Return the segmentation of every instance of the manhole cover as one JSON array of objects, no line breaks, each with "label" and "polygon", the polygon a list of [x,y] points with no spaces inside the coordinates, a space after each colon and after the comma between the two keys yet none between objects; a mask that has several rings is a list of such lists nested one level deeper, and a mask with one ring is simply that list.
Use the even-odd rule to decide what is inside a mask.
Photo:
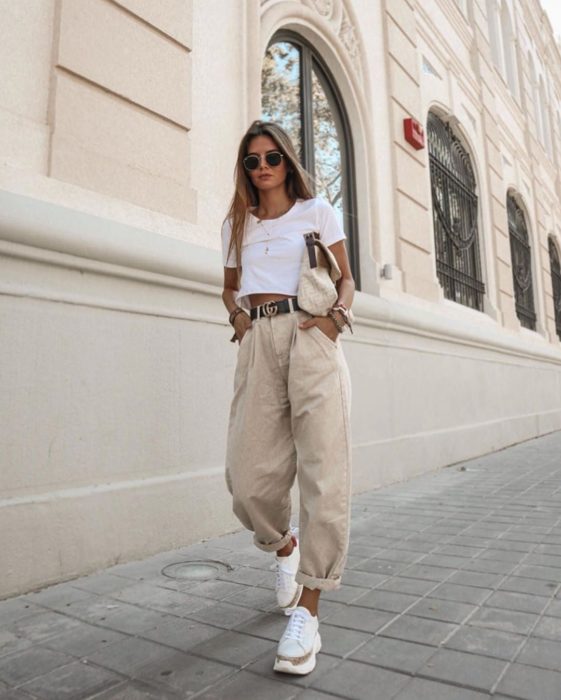
[{"label": "manhole cover", "polygon": [[202,581],[212,579],[217,577],[222,574],[227,572],[233,568],[219,561],[199,560],[201,561],[193,561],[181,562],[169,565],[164,568],[161,573],[167,577],[182,580],[197,580]]}]

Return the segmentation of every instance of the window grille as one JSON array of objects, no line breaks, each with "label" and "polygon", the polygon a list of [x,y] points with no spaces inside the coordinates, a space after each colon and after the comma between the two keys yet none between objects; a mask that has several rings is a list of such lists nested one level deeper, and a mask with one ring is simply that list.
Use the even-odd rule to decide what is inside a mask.
[{"label": "window grille", "polygon": [[536,319],[532,283],[531,260],[531,251],[524,213],[512,195],[507,195],[507,211],[515,300],[516,312],[522,326],[535,331],[536,325]]},{"label": "window grille", "polygon": [[429,113],[427,128],[435,242],[437,276],[447,298],[482,312],[485,289],[481,271],[478,234],[478,203],[475,180],[469,156],[449,126],[433,113]]},{"label": "window grille", "polygon": [[553,294],[553,300],[556,331],[558,336],[561,340],[561,267],[558,250],[551,236],[548,241],[549,249],[550,266],[551,270]]}]

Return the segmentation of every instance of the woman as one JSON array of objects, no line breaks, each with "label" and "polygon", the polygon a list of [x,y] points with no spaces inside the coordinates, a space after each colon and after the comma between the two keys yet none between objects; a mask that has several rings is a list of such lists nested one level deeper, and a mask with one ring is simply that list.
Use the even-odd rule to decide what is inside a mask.
[{"label": "woman", "polygon": [[[320,591],[339,588],[347,554],[350,519],[350,378],[338,337],[347,324],[355,288],[346,252],[344,234],[330,204],[313,196],[288,134],[276,123],[255,121],[241,139],[235,171],[236,188],[222,231],[224,274],[223,297],[239,346],[228,434],[226,480],[233,499],[233,510],[244,526],[254,532],[254,543],[262,550],[276,553],[276,593],[279,606],[291,617],[280,641],[274,670],[303,675],[313,670],[321,643],[317,616]],[[336,257],[343,276],[337,283],[338,299],[329,317],[313,317],[299,309],[296,298],[305,233],[317,232]],[[299,539],[290,527],[291,507],[290,490],[297,474],[300,492]]]}]

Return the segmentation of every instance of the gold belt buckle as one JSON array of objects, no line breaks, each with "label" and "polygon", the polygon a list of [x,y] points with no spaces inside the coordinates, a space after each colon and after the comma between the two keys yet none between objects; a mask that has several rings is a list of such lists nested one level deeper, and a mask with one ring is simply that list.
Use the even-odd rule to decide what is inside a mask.
[{"label": "gold belt buckle", "polygon": [[275,301],[269,301],[264,303],[261,307],[261,315],[268,317],[276,315],[278,311],[278,308]]}]

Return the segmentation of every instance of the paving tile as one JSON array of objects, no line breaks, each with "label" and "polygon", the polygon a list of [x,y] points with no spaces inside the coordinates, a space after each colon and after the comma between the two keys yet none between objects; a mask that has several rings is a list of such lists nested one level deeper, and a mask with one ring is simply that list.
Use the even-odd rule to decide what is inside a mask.
[{"label": "paving tile", "polygon": [[0,692],[0,700],[36,700],[36,696],[33,696],[19,689],[10,689],[5,692]]},{"label": "paving tile", "polygon": [[493,589],[488,589],[445,582],[429,592],[426,596],[437,598],[441,600],[447,600],[462,603],[468,603],[476,605],[483,603],[491,593]]},{"label": "paving tile", "polygon": [[91,595],[90,592],[76,588],[66,582],[60,584],[48,587],[39,591],[28,594],[26,597],[32,604],[55,610],[63,610],[75,602],[88,599]]},{"label": "paving tile", "polygon": [[15,622],[22,619],[38,613],[45,612],[39,606],[31,602],[27,596],[22,596],[8,600],[0,601],[0,630],[5,629]]},{"label": "paving tile", "polygon": [[474,572],[490,574],[497,574],[506,575],[510,573],[518,566],[517,562],[507,561],[499,561],[495,559],[491,560],[483,559],[480,557],[476,559],[471,559],[467,561],[463,568],[463,571],[470,572]]},{"label": "paving tile", "polygon": [[445,643],[446,647],[471,653],[507,660],[512,660],[527,637],[523,635],[492,629],[482,628],[465,625],[458,629],[450,639]]},{"label": "paving tile", "polygon": [[545,611],[546,615],[556,617],[561,617],[561,600],[552,600],[548,605]]},{"label": "paving tile", "polygon": [[549,602],[548,598],[534,595],[503,591],[493,593],[485,602],[485,606],[532,613],[541,613],[545,609]]},{"label": "paving tile", "polygon": [[75,662],[53,670],[40,677],[26,683],[22,686],[22,690],[29,691],[42,700],[82,700],[121,682],[122,676],[107,671],[101,668],[93,667],[79,661]]},{"label": "paving tile", "polygon": [[328,618],[329,624],[350,629],[366,632],[374,633],[394,618],[393,614],[374,610],[366,608],[360,608],[353,606],[348,606],[347,608],[333,615]]},{"label": "paving tile", "polygon": [[435,647],[380,636],[373,638],[352,654],[349,658],[371,664],[406,673],[413,674],[421,668],[435,652]]},{"label": "paving tile", "polygon": [[533,635],[537,637],[541,637],[555,641],[561,641],[561,622],[560,618],[544,616],[540,620],[533,631]]},{"label": "paving tile", "polygon": [[559,570],[552,567],[546,567],[534,565],[526,565],[522,564],[515,569],[513,573],[518,576],[522,576],[528,578],[532,578],[551,582],[552,583],[558,583],[561,577]]},{"label": "paving tile", "polygon": [[0,658],[5,655],[24,650],[32,645],[31,641],[27,639],[19,637],[15,632],[8,630],[4,630],[0,629]]},{"label": "paving tile", "polygon": [[193,694],[208,688],[218,681],[232,675],[236,672],[236,668],[212,660],[193,656],[180,652],[175,652],[167,657],[149,661],[136,672],[135,677],[141,680],[161,686],[168,690],[189,691],[189,695]]},{"label": "paving tile", "polygon": [[377,586],[376,590],[394,591],[394,592],[410,594],[417,596],[421,596],[427,594],[438,586],[437,582],[433,580],[412,578],[397,576],[385,580]]},{"label": "paving tile", "polygon": [[353,606],[372,608],[379,610],[398,613],[402,612],[413,604],[418,600],[417,596],[397,592],[387,591],[376,589],[361,596],[354,601]]},{"label": "paving tile", "polygon": [[561,643],[539,638],[531,637],[526,643],[516,660],[519,663],[553,670],[561,673]]},{"label": "paving tile", "polygon": [[240,667],[246,666],[272,650],[276,651],[277,646],[274,642],[264,639],[232,631],[226,631],[201,644],[191,647],[190,651],[193,655],[202,656]]},{"label": "paving tile", "polygon": [[122,682],[108,690],[95,695],[95,700],[183,700],[186,696],[178,691],[168,690],[134,679],[129,679]]},{"label": "paving tile", "polygon": [[417,673],[418,676],[454,683],[470,689],[490,692],[507,665],[505,661],[449,649],[439,649],[425,664]]},{"label": "paving tile", "polygon": [[229,595],[226,600],[229,604],[251,608],[257,610],[265,611],[274,609],[278,609],[275,593],[265,588],[245,587],[242,591]]},{"label": "paving tile", "polygon": [[322,652],[341,657],[345,656],[367,641],[373,636],[369,633],[332,626],[327,623],[322,623],[320,629],[322,644]]},{"label": "paving tile", "polygon": [[0,680],[4,682],[9,686],[16,686],[43,674],[48,672],[57,667],[62,666],[74,661],[74,659],[65,654],[36,646],[0,658]]},{"label": "paving tile", "polygon": [[122,641],[128,638],[126,635],[112,630],[82,623],[81,622],[68,631],[49,638],[42,642],[42,646],[46,647],[50,649],[63,652],[74,657],[81,657],[94,652],[97,648],[108,646],[118,641]]},{"label": "paving tile", "polygon": [[311,687],[330,693],[334,693],[353,700],[391,700],[410,680],[409,676],[385,669],[353,661],[347,660],[342,662],[332,671],[321,675],[314,679]]},{"label": "paving tile", "polygon": [[321,594],[321,601],[329,601],[345,603],[350,603],[354,601],[370,590],[370,589],[358,586],[342,585],[339,589],[324,591]]},{"label": "paving tile", "polygon": [[378,585],[387,580],[390,576],[387,574],[376,573],[356,570],[345,570],[343,574],[343,581],[346,585],[369,588],[373,588]]},{"label": "paving tile", "polygon": [[210,689],[197,696],[197,700],[289,700],[295,697],[295,687],[275,679],[266,678],[245,671],[241,671],[224,682],[215,685]]},{"label": "paving tile", "polygon": [[187,651],[198,644],[205,642],[221,634],[223,630],[217,627],[182,618],[167,616],[160,621],[155,627],[142,632],[137,636],[174,648],[178,650]]},{"label": "paving tile", "polygon": [[510,666],[497,688],[497,692],[525,700],[560,700],[561,674],[551,670],[541,669],[516,663]]},{"label": "paving tile", "polygon": [[92,575],[73,580],[69,585],[74,588],[100,595],[105,595],[114,591],[122,589],[127,585],[134,585],[136,582],[124,577],[111,574],[106,571],[101,573]]},{"label": "paving tile", "polygon": [[286,616],[278,613],[262,613],[253,618],[249,621],[236,626],[234,629],[245,634],[249,634],[271,640],[277,642],[286,628],[287,620]]},{"label": "paving tile", "polygon": [[503,579],[503,575],[490,573],[474,572],[473,571],[461,570],[451,575],[447,581],[449,583],[455,583],[468,586],[487,588],[494,588],[500,584]]},{"label": "paving tile", "polygon": [[238,566],[232,570],[224,573],[217,577],[216,581],[224,581],[246,585],[270,588],[274,587],[274,573],[271,571],[264,571],[247,566]]},{"label": "paving tile", "polygon": [[380,633],[384,636],[437,646],[441,644],[457,629],[457,625],[440,621],[421,618],[410,615],[402,615],[393,622]]},{"label": "paving tile", "polygon": [[[189,588],[189,594],[204,597],[210,598],[216,601],[221,601],[229,596],[246,590],[248,587],[253,590],[253,585],[246,585],[237,582],[215,579],[200,583]],[[256,572],[255,568],[250,571]]]},{"label": "paving tile", "polygon": [[401,576],[405,577],[428,580],[438,582],[442,582],[456,572],[455,569],[445,568],[416,563],[401,572]]},{"label": "paving tile", "polygon": [[409,562],[397,562],[387,561],[376,558],[372,558],[367,560],[362,560],[359,564],[354,567],[351,567],[352,570],[357,570],[389,576],[391,576],[401,572],[409,566]]},{"label": "paving tile", "polygon": [[77,621],[59,613],[54,611],[45,611],[22,618],[11,623],[6,629],[19,637],[35,643],[43,641],[58,634],[69,630],[78,625]]},{"label": "paving tile", "polygon": [[128,637],[127,639],[98,650],[86,656],[88,662],[131,677],[151,659],[164,659],[176,653],[176,650],[167,647],[138,637]]},{"label": "paving tile", "polygon": [[258,612],[244,607],[232,605],[226,602],[222,602],[205,608],[197,612],[190,614],[189,618],[203,623],[210,624],[227,629],[231,628],[244,623],[257,616]]},{"label": "paving tile", "polygon": [[412,615],[450,622],[462,623],[467,618],[477,609],[474,605],[452,601],[441,600],[434,597],[426,598],[419,601],[407,611],[409,615]]},{"label": "paving tile", "polygon": [[482,693],[438,682],[416,678],[412,680],[408,686],[393,699],[396,700],[486,700],[490,696],[486,693]]},{"label": "paving tile", "polygon": [[552,596],[558,587],[558,583],[549,581],[539,580],[517,576],[509,576],[497,586],[499,590],[504,590],[516,592],[532,594],[544,596]]}]

